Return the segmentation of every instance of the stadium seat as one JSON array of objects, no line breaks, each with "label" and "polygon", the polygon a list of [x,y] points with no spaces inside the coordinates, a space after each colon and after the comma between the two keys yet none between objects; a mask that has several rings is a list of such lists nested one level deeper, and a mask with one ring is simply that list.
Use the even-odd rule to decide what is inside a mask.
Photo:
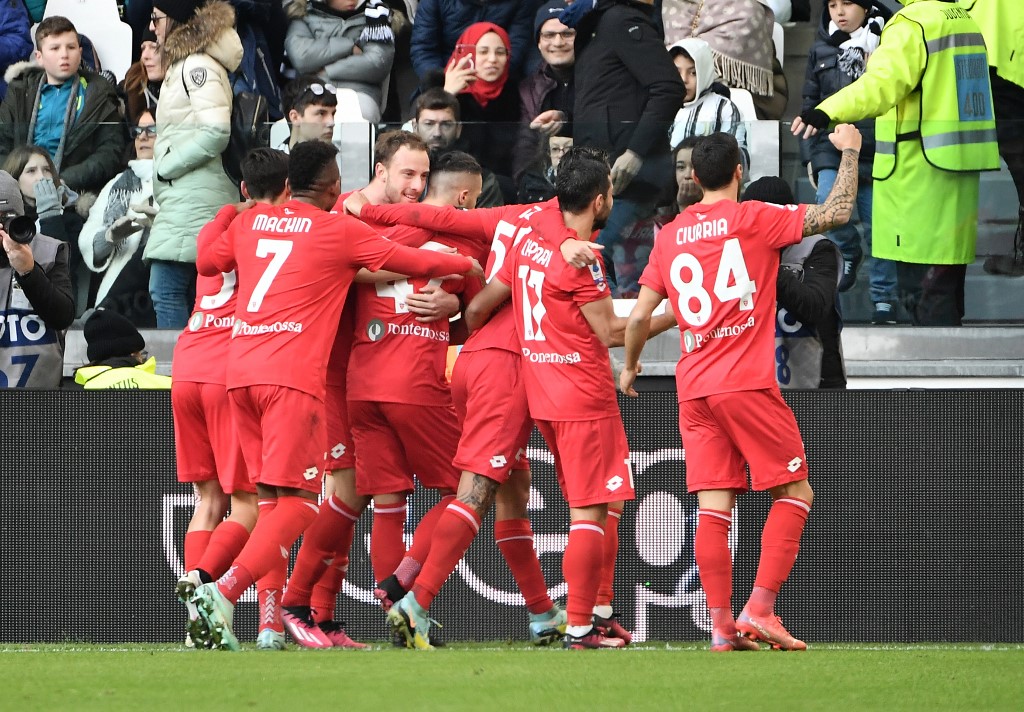
[{"label": "stadium seat", "polygon": [[364,118],[360,110],[358,97],[353,89],[337,89],[337,109],[333,142],[339,150],[338,160],[341,173],[341,186],[343,191],[355,190],[364,187],[371,176],[373,147],[375,137],[375,127]]},{"label": "stadium seat", "polygon": [[92,42],[103,69],[111,71],[119,81],[123,79],[131,65],[132,45],[132,30],[128,25],[120,21],[116,0],[48,0],[43,17],[58,16],[67,17],[81,34],[86,35]]},{"label": "stadium seat", "polygon": [[775,21],[773,28],[772,38],[774,45],[775,53],[780,65],[784,66],[784,31],[783,26],[779,23]]},{"label": "stadium seat", "polygon": [[745,122],[751,122],[757,120],[756,112],[752,96],[750,92],[744,89],[734,88],[729,88],[730,98],[737,107],[740,113],[741,119]]}]

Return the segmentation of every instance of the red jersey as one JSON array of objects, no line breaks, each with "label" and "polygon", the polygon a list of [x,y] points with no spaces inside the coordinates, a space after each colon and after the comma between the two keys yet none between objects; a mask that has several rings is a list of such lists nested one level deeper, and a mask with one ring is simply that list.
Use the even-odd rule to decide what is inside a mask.
[{"label": "red jersey", "polygon": [[296,199],[284,204],[242,213],[204,259],[196,261],[200,272],[207,275],[238,268],[238,291],[227,381],[228,389],[260,384],[280,385],[301,391],[323,400],[326,387],[326,365],[348,291],[357,270],[364,266],[374,271],[388,265],[404,273],[448,274],[467,270],[467,259],[451,255],[422,255],[382,238],[353,217],[328,213]]},{"label": "red jersey", "polygon": [[[540,229],[546,237],[557,245],[570,238],[577,239],[576,233],[565,226],[558,208],[558,201],[554,199],[543,203],[528,205],[514,205],[464,211],[451,208],[439,209],[433,206],[411,205],[377,206],[364,206],[361,215],[365,218],[391,224],[400,221],[429,228],[439,232],[484,241],[491,245],[485,268],[485,276],[489,282],[500,270],[507,256],[523,237],[535,228]],[[461,351],[468,352],[494,348],[519,353],[520,349],[509,305],[505,304],[497,309],[486,324],[471,335]]]},{"label": "red jersey", "polygon": [[[184,381],[225,385],[226,381],[228,351],[234,319],[237,276],[233,270],[213,276],[198,276],[196,286],[196,304],[186,327],[179,336],[174,351],[172,365],[172,381]],[[200,232],[197,238],[197,251],[202,254],[209,248],[209,244],[225,233],[238,213],[233,205],[223,207],[212,220]],[[251,210],[258,210],[263,206],[256,206]]]},{"label": "red jersey", "polygon": [[[427,323],[417,322],[417,315],[408,311],[405,298],[430,284],[454,292],[461,291],[464,280],[441,281],[437,279],[410,278],[381,283],[356,285],[356,295],[353,342],[348,371],[347,399],[433,406],[450,406],[452,401],[445,373],[450,334],[449,322],[446,318]],[[398,226],[384,230],[385,236],[396,242],[428,251],[437,251],[450,247],[482,260],[485,256],[483,247],[417,227]]]},{"label": "red jersey", "polygon": [[735,391],[777,388],[773,367],[776,284],[781,248],[801,241],[806,205],[781,206],[754,201],[737,202],[722,200],[710,205],[696,204],[689,207],[657,234],[648,265],[639,283],[672,299],[681,334],[681,356],[676,369],[677,390],[680,401]]},{"label": "red jersey", "polygon": [[596,336],[579,307],[611,296],[604,278],[602,259],[589,269],[577,269],[566,263],[555,243],[534,232],[524,235],[497,273],[496,278],[512,288],[511,311],[523,359],[522,366],[531,415],[535,420],[556,421],[587,421],[619,415],[616,391],[610,366],[608,349]]}]

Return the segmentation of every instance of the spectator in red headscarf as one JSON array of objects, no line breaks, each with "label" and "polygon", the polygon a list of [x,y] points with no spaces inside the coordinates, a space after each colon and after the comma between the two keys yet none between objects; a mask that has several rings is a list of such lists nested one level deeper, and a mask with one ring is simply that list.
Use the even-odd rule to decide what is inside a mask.
[{"label": "spectator in red headscarf", "polygon": [[513,199],[515,191],[511,178],[514,143],[510,138],[517,129],[520,111],[520,100],[517,85],[510,79],[511,47],[509,37],[505,30],[493,23],[481,22],[469,26],[459,38],[444,75],[444,89],[458,97],[463,125],[463,137],[471,154],[486,168],[496,174],[508,202]]}]

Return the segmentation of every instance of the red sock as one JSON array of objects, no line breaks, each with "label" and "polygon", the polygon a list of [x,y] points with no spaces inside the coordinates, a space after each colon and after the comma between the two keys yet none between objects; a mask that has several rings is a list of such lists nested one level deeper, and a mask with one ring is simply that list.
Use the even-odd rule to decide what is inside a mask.
[{"label": "red sock", "polygon": [[526,606],[530,613],[539,614],[549,612],[554,605],[548,593],[543,573],[534,546],[534,539],[530,521],[526,518],[512,520],[496,520],[494,526],[495,540],[525,600]]},{"label": "red sock", "polygon": [[287,575],[287,559],[283,558],[279,562],[274,564],[273,568],[269,571],[256,582],[257,593],[259,608],[259,630],[270,629],[283,633],[284,629],[281,617],[282,593]]},{"label": "red sock", "polygon": [[569,626],[591,626],[593,611],[601,576],[604,551],[604,530],[600,523],[587,520],[580,520],[571,523],[568,541],[563,558],[563,574],[568,587],[568,593],[566,609]]},{"label": "red sock", "polygon": [[780,498],[773,503],[762,532],[761,553],[753,591],[747,607],[751,614],[762,616],[773,614],[776,596],[789,575],[798,554],[800,539],[810,511],[810,504],[798,498]]},{"label": "red sock", "polygon": [[406,552],[403,535],[407,509],[406,503],[392,505],[374,506],[371,536],[370,557],[375,581],[379,582],[395,572]]},{"label": "red sock", "polygon": [[283,558],[286,566],[290,553],[290,548],[302,533],[314,521],[319,508],[316,503],[301,497],[290,496],[278,498],[276,506],[270,514],[260,518],[247,543],[232,566],[217,582],[222,593],[233,603],[237,601],[248,586],[280,564]]},{"label": "red sock", "polygon": [[731,606],[732,586],[732,561],[728,541],[729,531],[732,523],[731,512],[708,509],[698,509],[698,523],[694,541],[695,557],[698,567],[701,584],[704,590],[713,625],[716,629],[728,634],[735,630]]},{"label": "red sock", "polygon": [[456,501],[454,495],[446,495],[424,515],[414,532],[412,545],[394,572],[401,586],[407,590],[411,588],[429,554],[435,528],[438,522],[450,503]]},{"label": "red sock", "polygon": [[435,540],[412,588],[418,603],[427,610],[443,584],[455,569],[479,530],[481,521],[479,515],[469,506],[457,500],[451,500],[439,517],[433,532]]},{"label": "red sock", "polygon": [[615,569],[619,546],[619,538],[618,531],[622,510],[609,507],[604,529],[605,538],[604,543],[603,569],[597,596],[596,604],[600,606],[610,606],[614,597],[613,584],[614,586]]},{"label": "red sock", "polygon": [[[338,595],[341,590],[346,577],[349,564],[349,555],[339,553],[333,562],[320,578],[314,587],[310,599],[310,604],[313,621],[317,623],[333,620]],[[351,547],[351,537],[348,544],[342,548],[347,552]]]},{"label": "red sock", "polygon": [[217,578],[224,573],[241,551],[249,537],[249,532],[242,524],[229,519],[220,523],[213,532],[206,549],[196,567],[206,572],[212,577]]},{"label": "red sock", "polygon": [[303,540],[296,559],[283,601],[284,606],[310,606],[311,594],[314,586],[340,555],[341,550],[347,553],[348,549],[341,546],[346,537],[350,542],[355,524],[359,518],[359,514],[351,509],[335,495],[322,505],[316,518],[303,535]]},{"label": "red sock", "polygon": [[186,532],[184,539],[184,567],[186,572],[193,570],[198,568],[198,563],[206,549],[211,538],[212,534],[212,530],[195,530]]},{"label": "red sock", "polygon": [[731,606],[732,584],[732,562],[728,542],[728,537],[731,524],[731,512],[708,509],[700,509],[694,544],[696,562],[698,566],[701,583],[705,593],[708,608],[727,608]]}]

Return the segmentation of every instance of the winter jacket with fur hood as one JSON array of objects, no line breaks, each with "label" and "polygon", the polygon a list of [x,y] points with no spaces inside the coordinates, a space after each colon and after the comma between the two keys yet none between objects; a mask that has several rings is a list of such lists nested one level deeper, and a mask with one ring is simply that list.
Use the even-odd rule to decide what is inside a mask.
[{"label": "winter jacket with fur hood", "polygon": [[222,169],[221,155],[229,143],[232,88],[228,74],[240,65],[243,47],[234,28],[234,9],[226,2],[215,0],[202,7],[193,18],[170,34],[164,45],[165,58],[169,64],[162,87],[156,118],[159,130],[154,149],[154,198],[160,206],[144,254],[145,259],[195,263],[196,238],[200,230],[224,204],[239,200],[239,190]]},{"label": "winter jacket with fur hood", "polygon": [[294,0],[286,8],[290,20],[285,45],[288,56],[296,70],[302,73],[317,74],[338,88],[353,89],[359,97],[361,115],[370,122],[380,121],[383,98],[383,86],[390,74],[395,55],[394,42],[365,42],[359,45],[361,54],[352,53],[367,21],[362,10],[366,3],[360,3],[357,11],[346,18],[325,8],[322,3],[312,3],[307,0]]},{"label": "winter jacket with fur hood", "polygon": [[[85,82],[85,97],[81,113],[71,121],[58,167],[61,178],[76,192],[98,192],[107,181],[119,171],[126,137],[119,110],[119,104],[114,86],[98,74],[82,69],[77,73]],[[0,108],[0,164],[17,145],[32,144],[32,138],[28,134],[33,115],[38,109],[34,106],[41,83],[45,81],[44,69],[31,63],[24,62],[11,66],[6,74],[9,84],[7,94]]]}]

